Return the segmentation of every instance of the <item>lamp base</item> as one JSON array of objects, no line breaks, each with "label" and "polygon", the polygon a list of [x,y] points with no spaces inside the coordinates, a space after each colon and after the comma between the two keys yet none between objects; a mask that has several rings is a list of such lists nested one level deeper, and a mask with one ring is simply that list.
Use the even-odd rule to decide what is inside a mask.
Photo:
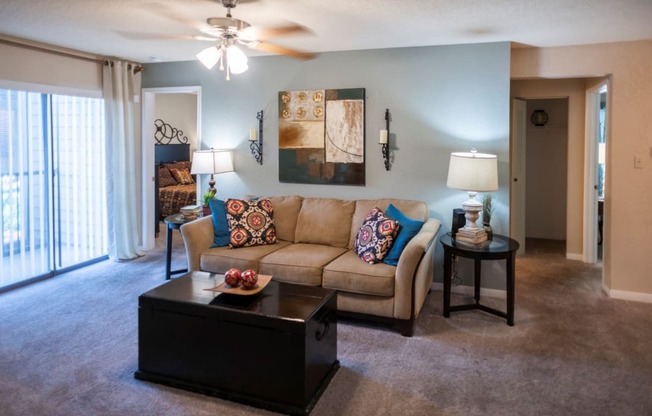
[{"label": "lamp base", "polygon": [[487,235],[483,228],[479,228],[476,223],[479,216],[479,213],[482,209],[482,204],[475,199],[476,192],[472,191],[467,191],[469,198],[468,200],[464,202],[462,206],[465,211],[466,225],[459,229],[455,236],[456,241],[464,242],[474,244],[478,244],[487,240]]},{"label": "lamp base", "polygon": [[455,236],[456,241],[459,241],[474,244],[478,244],[487,241],[488,237],[484,229],[463,227],[459,229]]},{"label": "lamp base", "polygon": [[214,179],[214,175],[212,173],[211,175],[208,184],[209,186],[208,191],[212,191],[214,195],[215,193],[216,195],[216,190],[215,186],[216,182]]}]

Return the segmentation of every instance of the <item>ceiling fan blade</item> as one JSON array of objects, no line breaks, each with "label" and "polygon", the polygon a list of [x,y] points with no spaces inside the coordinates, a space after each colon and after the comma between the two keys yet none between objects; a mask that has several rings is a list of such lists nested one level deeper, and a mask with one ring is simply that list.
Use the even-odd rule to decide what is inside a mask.
[{"label": "ceiling fan blade", "polygon": [[255,49],[264,52],[266,52],[288,56],[296,59],[307,60],[313,59],[318,55],[315,53],[305,52],[289,48],[275,44],[264,42],[259,42],[251,46]]},{"label": "ceiling fan blade", "polygon": [[[264,40],[288,35],[303,34],[308,34],[313,32],[311,30],[303,26],[296,24],[291,24],[291,25],[268,28],[251,27],[244,30],[248,37],[253,37],[260,40]],[[249,33],[246,32],[251,32],[251,36]]]},{"label": "ceiling fan blade", "polygon": [[197,35],[175,35],[165,34],[149,33],[137,32],[117,31],[116,33],[125,38],[132,40],[177,40],[200,41],[207,41],[216,42],[220,39],[205,36]]},{"label": "ceiling fan blade", "polygon": [[198,22],[186,16],[183,11],[181,11],[176,7],[158,3],[154,4],[150,3],[144,3],[148,8],[148,12],[159,16],[160,17],[193,29],[203,33],[208,33],[212,28],[204,22]]}]

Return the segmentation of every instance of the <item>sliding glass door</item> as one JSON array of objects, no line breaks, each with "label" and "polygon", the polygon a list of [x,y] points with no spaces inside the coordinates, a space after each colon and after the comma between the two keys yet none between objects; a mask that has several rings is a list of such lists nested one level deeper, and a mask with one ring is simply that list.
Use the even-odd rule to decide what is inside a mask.
[{"label": "sliding glass door", "polygon": [[2,180],[2,224],[3,246],[0,268],[0,287],[18,282],[24,279],[48,273],[51,269],[49,183],[47,172],[50,151],[47,138],[46,97],[40,94],[0,90],[0,173]]},{"label": "sliding glass door", "polygon": [[54,169],[53,188],[54,216],[55,268],[61,269],[79,264],[107,254],[105,159],[103,100],[97,99],[63,96],[52,96],[52,105],[53,165]]},{"label": "sliding glass door", "polygon": [[0,290],[28,280],[50,276],[58,272],[104,256],[107,252],[104,147],[104,124],[103,103],[101,99],[32,93],[22,91],[0,90],[0,174],[2,181],[2,214],[1,223],[3,246],[0,258]]}]

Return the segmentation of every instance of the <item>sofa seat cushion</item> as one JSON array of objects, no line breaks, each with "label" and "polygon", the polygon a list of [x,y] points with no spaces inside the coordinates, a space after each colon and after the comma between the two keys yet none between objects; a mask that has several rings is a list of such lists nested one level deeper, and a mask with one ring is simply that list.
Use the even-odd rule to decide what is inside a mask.
[{"label": "sofa seat cushion", "polygon": [[382,296],[394,296],[394,287],[396,267],[382,263],[370,264],[366,263],[359,258],[353,250],[348,252],[334,260],[325,267],[323,273],[323,287],[340,291],[369,295]]},{"label": "sofa seat cushion", "polygon": [[312,285],[318,286],[322,284],[322,277],[323,267],[347,251],[347,249],[321,245],[297,243],[276,251],[266,256],[260,260],[260,273],[265,274],[272,275],[274,280],[299,284]]},{"label": "sofa seat cushion", "polygon": [[200,259],[200,269],[204,271],[216,273],[223,273],[230,268],[234,267],[243,271],[247,269],[251,269],[259,271],[259,260],[270,253],[292,244],[286,241],[280,241],[275,244],[255,246],[233,249],[226,247],[222,247],[212,248],[202,253]]}]

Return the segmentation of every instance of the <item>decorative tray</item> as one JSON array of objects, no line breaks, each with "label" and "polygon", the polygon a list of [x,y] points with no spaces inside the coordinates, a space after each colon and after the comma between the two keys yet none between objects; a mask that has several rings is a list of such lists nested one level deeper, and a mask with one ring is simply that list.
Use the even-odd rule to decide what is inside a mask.
[{"label": "decorative tray", "polygon": [[233,287],[223,282],[215,287],[206,289],[203,290],[239,295],[253,295],[258,293],[264,289],[267,284],[271,281],[272,277],[271,275],[265,275],[259,274],[257,285],[250,289],[245,289],[240,286]]}]

